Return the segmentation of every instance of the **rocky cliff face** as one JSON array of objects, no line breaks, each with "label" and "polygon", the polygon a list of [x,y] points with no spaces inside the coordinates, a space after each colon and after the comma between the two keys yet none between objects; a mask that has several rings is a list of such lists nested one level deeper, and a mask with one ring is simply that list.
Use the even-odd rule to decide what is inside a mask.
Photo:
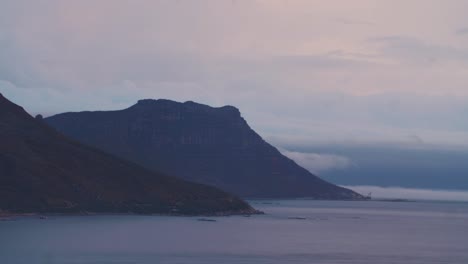
[{"label": "rocky cliff face", "polygon": [[361,196],[351,191],[326,182],[312,174],[281,154],[278,150],[263,140],[256,132],[251,129],[235,107],[227,106],[216,108],[192,102],[179,103],[167,100],[140,100],[137,104],[120,111],[67,113],[61,114],[47,118],[46,122],[65,134],[75,139],[140,164],[150,169],[177,175],[185,179],[212,185],[244,197],[269,197],[280,198],[307,197],[319,199],[361,199]]},{"label": "rocky cliff face", "polygon": [[10,102],[0,94],[0,211],[14,213],[71,213],[85,212],[125,213],[198,214],[254,213],[256,211],[246,203],[234,196],[209,186],[193,183],[147,170],[130,162],[115,157],[67,138],[45,124],[41,118],[34,119],[20,107]]}]

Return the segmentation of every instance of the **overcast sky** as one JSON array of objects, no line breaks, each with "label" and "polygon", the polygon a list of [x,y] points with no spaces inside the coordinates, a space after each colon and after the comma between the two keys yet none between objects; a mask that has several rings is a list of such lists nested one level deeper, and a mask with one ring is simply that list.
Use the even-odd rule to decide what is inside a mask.
[{"label": "overcast sky", "polygon": [[452,0],[325,1],[299,0],[212,0],[120,1],[116,0],[44,1],[0,0],[0,92],[32,113],[47,115],[67,111],[127,108],[141,98],[165,98],[180,101],[191,100],[215,106],[230,104],[238,107],[251,126],[267,139],[278,145],[295,144],[385,144],[404,147],[459,148],[468,147],[468,1]]}]

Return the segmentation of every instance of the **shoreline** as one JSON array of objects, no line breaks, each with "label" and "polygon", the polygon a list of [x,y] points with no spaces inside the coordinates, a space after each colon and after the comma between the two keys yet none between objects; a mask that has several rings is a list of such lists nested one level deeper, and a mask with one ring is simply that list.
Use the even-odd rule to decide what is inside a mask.
[{"label": "shoreline", "polygon": [[259,210],[249,211],[244,212],[232,212],[230,211],[213,213],[203,214],[191,214],[169,213],[165,213],[147,214],[127,212],[128,213],[117,213],[95,212],[88,212],[66,213],[37,213],[10,213],[4,212],[0,213],[0,221],[10,221],[16,218],[39,218],[57,216],[161,216],[184,217],[222,217],[237,216],[241,216],[250,215],[248,216],[257,215],[264,215],[265,213]]}]

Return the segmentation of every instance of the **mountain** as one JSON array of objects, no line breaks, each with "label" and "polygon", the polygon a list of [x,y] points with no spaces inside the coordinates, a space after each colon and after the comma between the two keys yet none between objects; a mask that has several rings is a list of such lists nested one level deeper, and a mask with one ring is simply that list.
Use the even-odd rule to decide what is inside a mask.
[{"label": "mountain", "polygon": [[189,182],[148,170],[129,162],[69,139],[48,126],[41,118],[34,119],[19,106],[9,101],[0,94],[0,213],[74,213],[87,212],[120,213],[195,214],[255,213],[254,209],[245,202],[213,187]]},{"label": "mountain", "polygon": [[69,113],[59,114],[45,119],[47,123],[63,133],[79,141],[132,161],[151,169],[177,175],[188,180],[212,185],[243,197],[260,198],[291,198],[306,197],[318,199],[363,199],[360,195],[347,189],[336,186],[317,177],[284,156],[275,148],[266,142],[254,131],[249,126],[235,107],[227,106],[216,108],[192,102],[180,103],[168,100],[155,100],[145,99],[125,110]]}]

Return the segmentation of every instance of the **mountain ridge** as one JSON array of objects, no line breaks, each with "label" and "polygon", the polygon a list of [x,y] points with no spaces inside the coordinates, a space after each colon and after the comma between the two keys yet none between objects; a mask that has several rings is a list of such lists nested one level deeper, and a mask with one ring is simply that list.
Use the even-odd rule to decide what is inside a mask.
[{"label": "mountain ridge", "polygon": [[11,102],[0,93],[0,212],[17,213],[78,213],[83,212],[106,213],[130,213],[195,215],[200,214],[242,214],[257,213],[252,207],[235,196],[209,186],[190,182],[146,169],[126,160],[105,153],[101,150],[83,145],[77,141],[69,139],[48,125],[42,120],[33,118],[21,107]]},{"label": "mountain ridge", "polygon": [[363,199],[362,196],[352,191],[329,183],[317,177],[280,153],[276,148],[269,144],[250,127],[237,108],[233,106],[214,107],[189,101],[182,103],[164,99],[143,99],[125,109],[112,111],[72,112],[55,115],[44,119],[47,123],[63,133],[86,144],[93,146],[151,169],[158,170],[176,175],[185,179],[214,186],[243,197],[260,198],[296,198],[335,199]]}]

